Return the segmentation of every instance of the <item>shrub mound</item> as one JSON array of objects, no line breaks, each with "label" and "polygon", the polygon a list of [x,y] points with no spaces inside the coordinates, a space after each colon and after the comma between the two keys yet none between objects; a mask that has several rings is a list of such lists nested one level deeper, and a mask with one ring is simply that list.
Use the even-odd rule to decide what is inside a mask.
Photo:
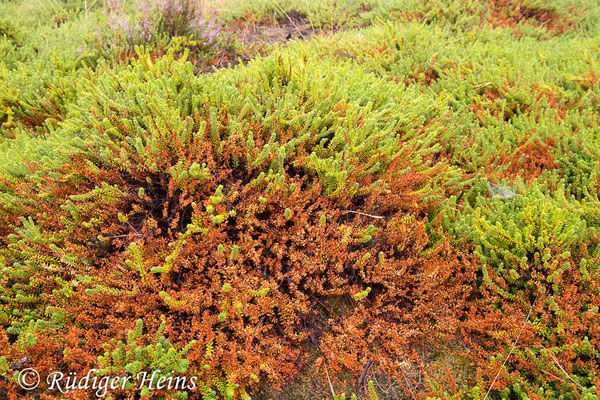
[{"label": "shrub mound", "polygon": [[[45,383],[28,393],[17,385],[18,370],[34,366],[43,377],[54,371],[124,375],[159,369],[166,375],[198,376],[196,391],[115,390],[111,398],[220,399],[378,399],[419,398],[452,399],[596,399],[600,393],[599,311],[600,297],[598,95],[598,5],[590,0],[516,1],[332,1],[247,2],[216,14],[223,20],[218,31],[197,4],[173,0],[135,4],[123,2],[52,2],[53,7],[13,0],[0,4],[0,11],[11,10],[23,23],[1,17],[0,23],[0,398],[93,398],[94,392],[50,393]],[[311,31],[310,40],[245,48],[226,27],[251,28],[260,31],[295,25],[295,31]],[[211,66],[224,66],[233,55],[258,53],[247,64],[203,73]]]}]

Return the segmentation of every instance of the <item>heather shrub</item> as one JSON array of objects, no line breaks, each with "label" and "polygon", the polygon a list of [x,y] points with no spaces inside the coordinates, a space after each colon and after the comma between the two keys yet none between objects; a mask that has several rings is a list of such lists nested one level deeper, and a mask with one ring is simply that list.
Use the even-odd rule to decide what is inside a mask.
[{"label": "heather shrub", "polygon": [[121,0],[112,0],[107,3],[105,13],[108,25],[112,34],[105,39],[109,45],[112,40],[112,46],[119,48],[123,47],[132,49],[134,45],[142,44],[158,49],[167,48],[175,42],[180,42],[184,39],[185,47],[191,48],[195,54],[208,53],[214,52],[224,46],[231,46],[230,40],[222,34],[214,19],[204,13],[202,2],[198,0],[189,1],[185,0],[144,0],[137,3],[138,10],[129,10]]},{"label": "heather shrub", "polygon": [[[43,1],[34,3],[20,2],[6,2],[0,4],[0,15],[19,16],[21,24],[15,24],[14,17],[8,25],[16,25],[17,31],[11,30],[11,39],[0,34],[0,120],[4,137],[17,135],[21,133],[34,135],[52,128],[62,119],[68,103],[75,100],[77,83],[89,67],[94,67],[102,55],[95,49],[96,29],[101,19],[95,10],[85,17],[81,9],[70,3],[58,2],[52,6]],[[53,20],[53,16],[64,13],[67,15],[58,23]]]},{"label": "heather shrub", "polygon": [[[474,1],[252,2],[219,8],[217,16],[230,22],[215,30],[208,15],[195,1],[163,0],[155,2],[106,2],[106,7],[66,2],[51,10],[48,2],[0,2],[0,11],[23,15],[24,24],[0,22],[0,376],[0,386],[16,399],[21,397],[11,365],[26,356],[42,376],[54,370],[83,372],[101,366],[106,374],[158,368],[198,377],[199,391],[155,395],[211,399],[266,398],[405,398],[474,399],[495,398],[593,398],[598,395],[598,266],[598,99],[597,6],[588,1]],[[229,60],[230,30],[254,25],[275,30],[294,24],[310,27],[311,39],[268,46],[244,65],[199,73]],[[44,385],[30,396],[53,396]],[[115,399],[133,394],[115,391]]]},{"label": "heather shrub", "polygon": [[[214,21],[209,22],[205,21],[202,15],[202,4],[197,1],[192,1],[186,2],[175,0],[164,0],[158,2],[156,6],[159,30],[164,32],[171,36],[181,36],[196,35],[203,38],[207,43],[211,43],[218,31],[214,25]],[[202,28],[202,24],[207,24],[207,32],[203,32]]]},{"label": "heather shrub", "polygon": [[[478,281],[492,309],[504,316],[507,326],[519,327],[519,342],[514,343],[517,333],[505,336],[494,330],[486,333],[486,340],[471,345],[477,346],[479,355],[487,354],[489,365],[481,369],[482,376],[498,377],[492,395],[501,398],[528,396],[532,398],[559,398],[568,392],[572,396],[594,396],[597,385],[598,365],[594,350],[598,342],[597,324],[592,321],[597,312],[598,292],[598,265],[597,227],[595,219],[589,219],[584,207],[573,198],[565,198],[564,186],[555,192],[537,186],[523,187],[523,181],[512,188],[500,185],[488,185],[489,195],[478,194],[472,207],[465,208],[462,222],[455,221],[460,230],[457,237],[474,246],[473,253],[480,258],[481,268],[478,274]],[[493,344],[505,349],[496,355],[482,343]],[[506,360],[507,353],[512,347],[511,358]],[[511,195],[501,197],[502,189]],[[583,352],[575,349],[587,348]]]},{"label": "heather shrub", "polygon": [[[166,326],[164,321],[159,327],[153,338],[144,339],[143,326],[143,320],[139,319],[136,323],[135,329],[128,331],[126,342],[117,341],[106,345],[106,353],[98,358],[99,376],[121,376],[129,374],[133,377],[138,377],[140,373],[148,373],[149,377],[142,375],[142,382],[147,383],[140,392],[141,396],[146,396],[151,393],[149,387],[157,387],[160,379],[169,382],[174,387],[173,380],[177,377],[187,378],[177,385],[185,389],[203,383],[191,381],[189,376],[184,376],[189,367],[189,361],[184,357],[196,343],[192,341],[180,350],[176,349],[162,334]],[[184,390],[164,390],[171,393],[175,399],[186,399],[188,393]],[[125,386],[125,391],[133,389],[138,382],[131,381]],[[149,375],[155,371],[161,371],[157,374]]]},{"label": "heather shrub", "polygon": [[[5,229],[14,231],[6,254],[12,254],[4,276],[16,281],[5,294],[5,313],[15,315],[10,332],[19,337],[31,334],[24,326],[34,320],[47,345],[36,347],[37,359],[47,358],[46,367],[72,365],[75,355],[55,353],[64,337],[78,338],[90,351],[77,360],[87,359],[138,318],[149,319],[169,309],[166,332],[176,333],[175,346],[194,340],[214,346],[214,355],[202,369],[231,382],[239,393],[261,381],[276,384],[295,374],[296,365],[306,363],[313,353],[335,373],[358,370],[383,347],[388,357],[379,359],[378,370],[393,375],[401,372],[395,358],[404,353],[408,360],[412,344],[427,342],[432,326],[439,327],[433,347],[453,335],[452,322],[461,317],[457,305],[468,293],[460,282],[471,274],[446,243],[430,241],[425,228],[427,213],[434,209],[454,174],[449,168],[428,162],[435,150],[402,143],[397,137],[381,135],[414,123],[409,117],[369,122],[369,115],[386,116],[404,95],[408,103],[411,94],[402,89],[387,105],[385,92],[396,88],[372,82],[373,92],[364,94],[364,83],[342,88],[334,80],[324,86],[313,79],[323,72],[312,64],[298,64],[274,56],[234,77],[239,82],[263,82],[265,94],[291,102],[305,102],[305,89],[314,93],[302,109],[306,115],[285,116],[291,108],[279,106],[272,118],[290,119],[278,133],[257,122],[260,104],[254,91],[237,92],[237,84],[214,91],[207,79],[194,78],[191,65],[169,56],[152,63],[148,55],[140,52],[140,60],[116,75],[108,72],[92,82],[98,90],[85,92],[55,134],[71,145],[62,149],[71,158],[38,164],[59,179],[6,180]],[[349,116],[344,124],[356,124],[351,141],[327,114],[330,106]],[[69,324],[53,326],[47,313],[49,300]],[[224,97],[257,105],[255,109],[232,108]],[[330,78],[347,79],[349,71],[332,65]],[[26,199],[34,192],[41,192],[37,212]],[[428,316],[408,329],[405,324],[423,312]],[[369,329],[369,333],[358,343],[352,332]],[[25,301],[31,313],[22,316],[17,311]],[[62,271],[60,281],[42,271]],[[252,129],[253,135],[243,139],[240,130]],[[321,342],[318,348],[312,348],[310,336]],[[440,297],[459,299],[453,303],[439,301]],[[114,309],[124,310],[117,319],[111,314]],[[407,292],[405,281],[419,289]],[[190,349],[192,359],[199,357],[198,350]],[[198,292],[199,285],[215,290]],[[390,313],[403,316],[389,320]]]},{"label": "heather shrub", "polygon": [[552,291],[560,291],[558,283],[562,281],[562,274],[571,267],[572,257],[580,256],[591,235],[579,211],[566,209],[564,199],[561,206],[560,200],[554,200],[531,189],[526,196],[516,196],[511,199],[495,199],[484,205],[476,207],[474,211],[473,220],[470,224],[474,231],[474,240],[478,245],[475,255],[479,256],[484,268],[485,279],[491,282],[500,279],[506,282],[496,289],[510,298],[523,289],[536,289],[532,284],[537,285],[544,281],[552,285]]}]

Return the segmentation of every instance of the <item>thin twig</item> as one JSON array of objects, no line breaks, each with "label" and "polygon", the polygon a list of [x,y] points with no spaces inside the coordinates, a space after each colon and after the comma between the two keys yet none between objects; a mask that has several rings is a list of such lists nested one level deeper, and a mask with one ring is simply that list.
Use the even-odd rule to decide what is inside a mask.
[{"label": "thin twig", "polygon": [[51,13],[50,12],[43,3],[39,0],[37,0],[38,5],[40,5],[44,10],[48,15],[48,17]]},{"label": "thin twig", "polygon": [[391,391],[394,386],[394,385],[392,382],[388,387],[388,388],[384,390],[383,386],[379,383],[376,377],[373,377],[373,379],[378,387],[382,393],[387,394]]},{"label": "thin twig", "polygon": [[551,373],[550,372],[543,369],[540,369],[541,372],[548,375],[553,378],[559,381],[564,382],[564,378],[559,377]]},{"label": "thin twig", "polygon": [[334,400],[336,396],[332,385],[326,364],[326,360],[323,365],[324,365],[325,370],[328,383]]},{"label": "thin twig", "polygon": [[292,25],[293,25],[297,32],[303,39],[307,39],[306,38],[298,26],[295,22],[289,15],[279,4],[275,3],[274,3],[277,8],[283,13]]},{"label": "thin twig", "polygon": [[385,219],[385,217],[381,216],[373,215],[365,213],[359,211],[349,210],[344,210],[343,212],[347,213],[351,213],[359,215],[361,215],[376,219]]},{"label": "thin twig", "polygon": [[510,350],[501,367],[498,371],[487,392],[483,400],[487,400],[488,396],[500,374],[504,368],[507,362],[515,348],[526,325],[530,317],[534,307],[537,301],[539,294],[538,294],[530,308],[526,318],[522,325],[518,334]]},{"label": "thin twig", "polygon": [[491,82],[484,82],[486,83],[478,84],[473,86],[474,89],[483,87],[488,86],[493,83]]},{"label": "thin twig", "polygon": [[343,57],[349,58],[352,59],[357,62],[359,61],[357,57],[351,54],[343,52],[331,52],[327,53],[319,54],[319,57],[322,58],[326,56]]},{"label": "thin twig", "polygon": [[365,379],[373,363],[370,359],[366,364],[359,378],[359,384],[363,382]]},{"label": "thin twig", "polygon": [[[123,238],[128,237],[131,235],[129,234],[121,234],[123,235],[118,235],[106,236],[107,240],[108,239]],[[141,234],[140,236],[142,236]]]},{"label": "thin twig", "polygon": [[554,356],[546,347],[542,345],[541,347],[549,354],[553,361],[560,369],[571,381],[582,389],[584,389],[584,387],[573,379],[566,371]]}]

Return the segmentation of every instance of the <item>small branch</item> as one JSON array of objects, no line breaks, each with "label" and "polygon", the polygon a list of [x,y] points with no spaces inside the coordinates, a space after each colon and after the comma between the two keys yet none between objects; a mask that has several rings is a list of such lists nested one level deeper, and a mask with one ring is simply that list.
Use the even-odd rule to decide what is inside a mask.
[{"label": "small branch", "polygon": [[536,303],[538,298],[539,294],[538,294],[530,308],[526,318],[522,325],[518,334],[510,350],[501,367],[498,371],[487,392],[483,400],[487,400],[488,396],[492,389],[500,374],[504,368],[508,360],[512,354],[529,319]]},{"label": "small branch", "polygon": [[359,384],[363,382],[365,379],[373,363],[372,361],[368,361],[365,366],[359,378]]},{"label": "small branch", "polygon": [[140,233],[128,222],[127,223],[127,224],[134,232],[137,237],[143,238],[144,235]]},{"label": "small branch", "polygon": [[320,58],[322,58],[326,56],[343,57],[347,58],[352,59],[357,62],[359,61],[357,57],[349,53],[339,52],[332,52],[328,53],[324,53],[319,55]]},{"label": "small branch", "polygon": [[275,3],[274,3],[277,8],[284,14],[289,21],[294,27],[295,28],[297,33],[304,39],[306,39],[305,35],[303,34],[301,30],[295,22],[290,16],[279,4]]},{"label": "small branch", "polygon": [[323,364],[325,369],[326,375],[328,381],[329,387],[333,396],[332,399],[335,399],[336,397],[335,392],[332,385],[326,364],[326,360],[325,359]]},{"label": "small branch", "polygon": [[376,219],[385,219],[385,217],[381,216],[373,215],[365,213],[359,211],[349,210],[344,210],[343,212],[347,213],[351,213],[359,215],[365,216]]},{"label": "small branch", "polygon": [[557,380],[558,381],[564,382],[564,378],[559,377],[553,374],[548,371],[541,369],[540,370],[541,372]]},{"label": "small branch", "polygon": [[475,89],[488,86],[492,84],[492,82],[487,82],[479,84],[473,86],[474,90]]},{"label": "small branch", "polygon": [[546,347],[542,345],[541,347],[545,350],[546,350],[547,354],[550,355],[550,356],[553,361],[565,375],[567,377],[576,385],[580,387],[582,389],[584,389],[584,387],[573,379],[566,371],[554,356]]},{"label": "small branch", "polygon": [[[129,234],[121,234],[123,235],[118,235],[106,236],[107,239],[124,238],[128,237],[131,235]],[[136,236],[138,235],[136,234],[135,234]],[[140,236],[141,238],[141,235]]]},{"label": "small branch", "polygon": [[387,394],[394,388],[394,384],[392,383],[389,385],[387,389],[384,389],[380,383],[378,381],[376,377],[373,377],[373,379],[382,393]]}]

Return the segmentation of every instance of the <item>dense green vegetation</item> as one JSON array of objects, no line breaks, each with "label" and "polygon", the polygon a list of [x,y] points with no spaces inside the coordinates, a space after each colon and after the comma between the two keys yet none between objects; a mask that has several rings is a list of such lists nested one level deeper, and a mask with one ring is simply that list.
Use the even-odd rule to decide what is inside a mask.
[{"label": "dense green vegetation", "polygon": [[[16,384],[23,360],[43,376],[53,371],[85,371],[95,367],[107,375],[153,370],[197,376],[200,382],[194,391],[139,391],[141,398],[270,399],[597,399],[600,394],[600,184],[600,4],[593,0],[326,1],[306,0],[214,1],[14,0],[0,2],[0,343],[0,398],[63,398],[42,385],[29,393]],[[112,391],[112,398],[128,398],[134,389]],[[67,398],[94,398],[94,392],[78,391]]]}]

